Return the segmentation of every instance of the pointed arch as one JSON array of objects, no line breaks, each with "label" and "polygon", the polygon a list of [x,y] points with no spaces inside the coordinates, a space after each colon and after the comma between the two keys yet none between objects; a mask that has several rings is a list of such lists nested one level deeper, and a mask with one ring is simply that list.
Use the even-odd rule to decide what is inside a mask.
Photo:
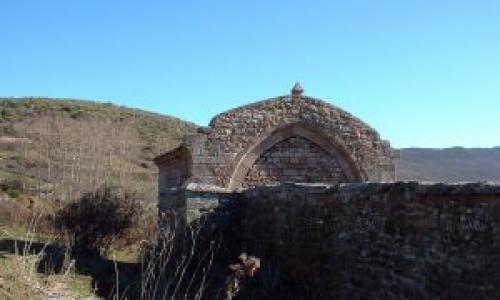
[{"label": "pointed arch", "polygon": [[275,145],[289,138],[296,136],[302,137],[314,143],[324,150],[329,154],[336,159],[349,182],[358,182],[365,181],[367,177],[361,168],[357,166],[353,158],[341,143],[329,137],[316,127],[305,123],[293,123],[280,126],[272,129],[262,134],[254,140],[249,148],[238,155],[231,167],[231,176],[229,180],[228,189],[234,189],[239,187],[248,171],[262,154]]}]

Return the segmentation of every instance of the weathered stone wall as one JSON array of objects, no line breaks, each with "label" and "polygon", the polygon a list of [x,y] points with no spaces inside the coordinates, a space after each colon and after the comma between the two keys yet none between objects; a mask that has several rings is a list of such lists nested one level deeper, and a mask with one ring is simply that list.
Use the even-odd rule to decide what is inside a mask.
[{"label": "weathered stone wall", "polygon": [[228,207],[241,204],[237,200],[242,195],[239,193],[232,193],[218,187],[199,184],[189,184],[183,187],[168,188],[160,195],[158,203],[159,213],[166,212],[164,213],[173,214],[178,218],[182,219],[185,223],[189,223],[197,221],[206,217],[214,217],[214,214],[222,213],[228,218],[230,218],[229,214],[233,214],[233,211],[229,210]]},{"label": "weathered stone wall", "polygon": [[183,189],[174,189],[160,204],[160,211],[172,207],[191,221],[204,217],[211,219],[212,225],[232,234],[231,240],[241,244],[230,246],[261,257],[264,264],[270,265],[290,281],[290,286],[299,288],[294,293],[309,291],[296,299],[500,299],[500,185],[474,184],[424,184],[400,183],[355,183],[331,185],[286,183],[273,186],[261,186],[230,193],[220,188],[201,185],[190,185]]},{"label": "weathered stone wall", "polygon": [[241,229],[245,236],[247,250],[251,253],[262,257],[264,263],[274,263],[291,281],[311,289],[310,298],[337,299],[500,299],[500,187],[481,184],[449,185],[423,185],[415,183],[370,183],[366,184],[325,185],[315,186],[287,184],[271,187],[258,187],[244,191]]},{"label": "weathered stone wall", "polygon": [[249,170],[242,185],[246,187],[278,183],[287,181],[302,182],[316,182],[335,183],[346,182],[347,179],[336,159],[330,155],[324,150],[312,142],[302,137],[291,137],[275,145],[262,154],[255,162]]},{"label": "weathered stone wall", "polygon": [[[274,182],[279,175],[261,176],[256,177],[251,169],[259,169],[259,172],[271,167],[260,158],[270,148],[291,138],[299,138],[313,144],[328,154],[339,169],[328,176],[313,176],[308,178],[308,182],[317,182],[327,177],[329,182],[393,181],[395,177],[395,162],[397,154],[392,150],[388,142],[381,139],[376,131],[352,115],[330,104],[317,99],[300,95],[273,98],[238,108],[216,116],[207,128],[201,128],[197,134],[185,138],[184,146],[189,149],[192,156],[191,172],[188,181],[192,183],[209,184],[230,189],[254,185],[261,182],[266,183]],[[304,176],[298,175],[298,180],[302,180]],[[160,164],[160,169],[167,167]]]},{"label": "weathered stone wall", "polygon": [[191,155],[189,152],[189,150],[184,147],[179,147],[169,154],[169,155],[162,157],[155,162],[161,166],[159,169],[159,174],[158,178],[159,182],[159,192],[160,194],[172,187],[179,187],[183,185],[188,178],[190,174],[191,166]]}]

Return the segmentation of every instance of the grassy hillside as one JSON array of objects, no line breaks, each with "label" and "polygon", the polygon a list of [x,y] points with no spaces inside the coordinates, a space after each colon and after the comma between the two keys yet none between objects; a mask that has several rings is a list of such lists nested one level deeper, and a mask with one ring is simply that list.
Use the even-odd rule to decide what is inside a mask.
[{"label": "grassy hillside", "polygon": [[399,169],[399,179],[406,180],[441,181],[445,182],[468,181],[500,181],[500,147],[488,148],[469,148],[456,147],[444,149],[410,148],[401,150],[401,161]]},{"label": "grassy hillside", "polygon": [[104,182],[111,182],[136,189],[149,200],[153,200],[156,193],[156,168],[151,161],[155,156],[176,146],[185,134],[194,132],[196,125],[173,117],[156,114],[140,110],[117,106],[113,104],[67,99],[29,98],[0,98],[0,189],[14,196],[18,193],[27,192],[49,198],[64,200],[78,195],[81,191],[91,189]]}]

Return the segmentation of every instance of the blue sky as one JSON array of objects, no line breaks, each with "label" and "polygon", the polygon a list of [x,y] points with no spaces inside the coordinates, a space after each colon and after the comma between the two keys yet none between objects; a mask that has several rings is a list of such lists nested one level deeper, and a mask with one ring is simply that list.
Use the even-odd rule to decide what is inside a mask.
[{"label": "blue sky", "polygon": [[118,1],[86,0],[74,1],[6,0],[0,2],[0,96],[43,96],[103,100],[175,116],[206,126],[211,117],[222,111],[257,100],[288,93],[295,81],[302,82],[307,95],[322,98],[358,116],[375,128],[396,147],[445,147],[452,146],[485,147],[500,145],[500,1],[496,0],[421,0],[269,1]]}]

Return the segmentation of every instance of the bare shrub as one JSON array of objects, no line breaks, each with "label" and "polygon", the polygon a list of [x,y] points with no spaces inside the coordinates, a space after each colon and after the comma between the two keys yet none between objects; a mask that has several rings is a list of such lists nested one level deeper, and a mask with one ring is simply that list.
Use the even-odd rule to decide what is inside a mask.
[{"label": "bare shrub", "polygon": [[112,248],[118,249],[122,249],[132,247],[136,247],[141,248],[139,246],[154,243],[158,238],[159,227],[158,220],[158,213],[156,207],[142,203],[142,205],[139,216],[137,216],[137,226],[133,226],[128,229],[125,234],[121,236],[113,242]]},{"label": "bare shrub", "polygon": [[56,213],[55,220],[55,225],[65,233],[69,234],[72,238],[74,243],[74,250],[82,254],[98,254],[108,251],[113,241],[123,236],[131,226],[136,225],[141,212],[141,208],[140,203],[135,194],[130,192],[122,191],[115,187],[104,186],[93,192],[84,193],[77,201],[68,204],[64,206]]},{"label": "bare shrub", "polygon": [[203,234],[206,224],[202,223],[186,227],[173,216],[169,216],[167,220],[162,220],[158,238],[143,247],[141,279],[141,292],[140,299],[201,299],[207,295],[207,281],[213,266],[216,253],[220,247],[220,241],[216,239],[205,241]]}]

